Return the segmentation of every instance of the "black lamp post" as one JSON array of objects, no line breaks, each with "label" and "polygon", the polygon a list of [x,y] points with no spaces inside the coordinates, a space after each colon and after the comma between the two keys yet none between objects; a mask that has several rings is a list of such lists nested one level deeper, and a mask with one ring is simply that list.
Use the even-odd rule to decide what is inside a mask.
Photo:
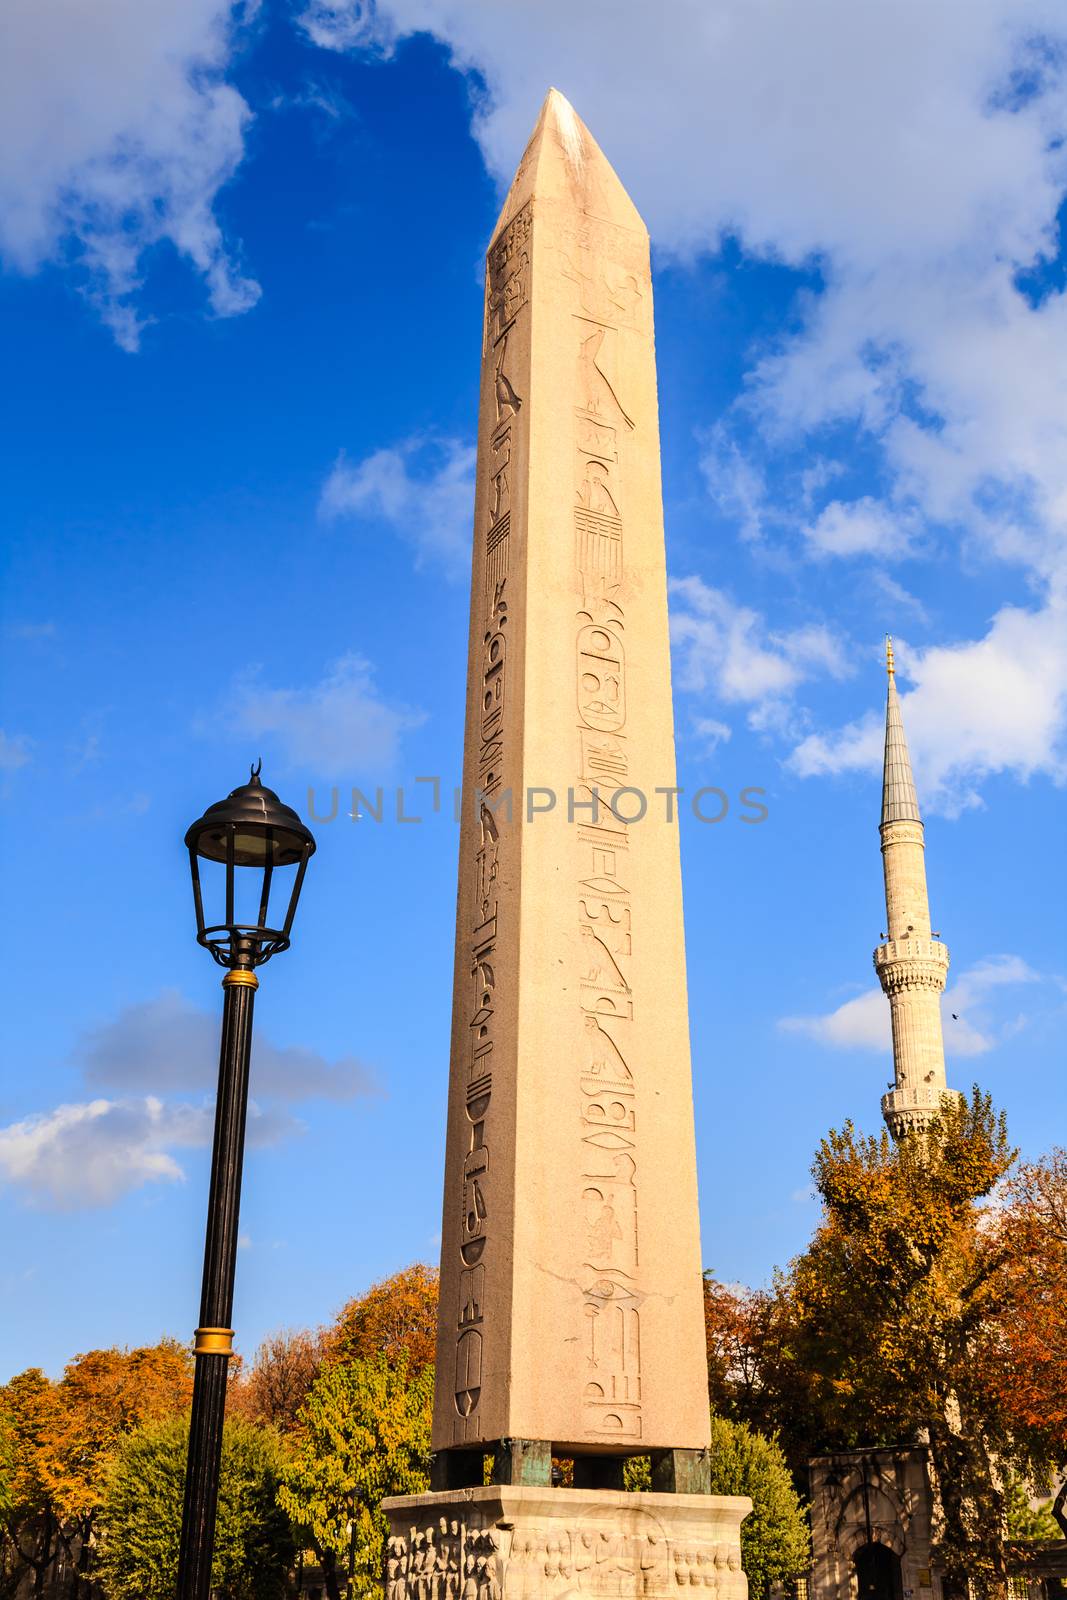
[{"label": "black lamp post", "polygon": [[[315,849],[315,839],[294,811],[260,783],[258,762],[249,781],[212,807],[187,832],[185,842],[189,848],[198,940],[224,968],[224,1007],[200,1316],[195,1336],[195,1374],[177,1587],[178,1600],[209,1600],[228,1366],[234,1336],[231,1326],[254,996],[259,983],[253,970],[290,945],[290,932],[308,860]],[[206,925],[199,861],[219,863],[225,868],[225,919]],[[268,925],[268,906],[277,868],[296,867],[281,928]],[[245,881],[237,882],[239,868],[257,872],[258,920],[240,921],[237,902]]]}]

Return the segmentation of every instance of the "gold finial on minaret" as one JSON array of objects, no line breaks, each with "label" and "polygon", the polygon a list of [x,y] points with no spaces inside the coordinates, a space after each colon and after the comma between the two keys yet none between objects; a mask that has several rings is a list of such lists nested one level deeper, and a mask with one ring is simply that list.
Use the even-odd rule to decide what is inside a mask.
[{"label": "gold finial on minaret", "polygon": [[887,675],[891,680],[895,673],[894,655],[892,636],[888,634],[885,637]]}]

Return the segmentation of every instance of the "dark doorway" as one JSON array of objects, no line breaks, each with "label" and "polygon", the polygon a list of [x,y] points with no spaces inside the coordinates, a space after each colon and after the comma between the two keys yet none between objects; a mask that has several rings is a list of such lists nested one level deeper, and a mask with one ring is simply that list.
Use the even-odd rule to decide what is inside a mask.
[{"label": "dark doorway", "polygon": [[886,1545],[876,1542],[869,1542],[855,1551],[854,1562],[857,1576],[859,1600],[903,1600],[901,1565],[900,1558]]}]

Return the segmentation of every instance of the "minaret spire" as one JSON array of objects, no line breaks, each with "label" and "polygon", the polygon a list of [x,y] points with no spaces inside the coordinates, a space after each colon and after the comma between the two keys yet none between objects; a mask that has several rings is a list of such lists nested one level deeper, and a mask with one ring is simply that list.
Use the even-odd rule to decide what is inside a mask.
[{"label": "minaret spire", "polygon": [[886,656],[888,683],[881,825],[896,821],[922,824],[895,682],[895,663],[891,636],[886,637]]},{"label": "minaret spire", "polygon": [[924,834],[896,685],[892,637],[886,636],[886,663],[888,680],[881,819],[880,823],[887,913],[887,939],[874,952],[874,965],[891,1007],[893,1036],[894,1086],[882,1099],[883,1115],[895,1139],[937,1116],[947,1091],[940,1005],[949,963],[948,948],[931,934],[924,854]]}]

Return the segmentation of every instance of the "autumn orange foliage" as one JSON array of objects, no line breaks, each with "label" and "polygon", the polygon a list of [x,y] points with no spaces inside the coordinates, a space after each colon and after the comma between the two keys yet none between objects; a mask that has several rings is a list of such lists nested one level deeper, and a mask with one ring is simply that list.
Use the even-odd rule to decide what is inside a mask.
[{"label": "autumn orange foliage", "polygon": [[412,1377],[433,1365],[435,1358],[439,1283],[438,1270],[422,1263],[415,1263],[377,1284],[345,1305],[333,1327],[324,1335],[325,1351],[328,1360],[370,1359],[381,1354],[391,1366],[405,1356]]},{"label": "autumn orange foliage", "polygon": [[285,1330],[268,1337],[259,1347],[249,1370],[243,1371],[229,1389],[227,1413],[241,1415],[251,1420],[270,1423],[284,1434],[293,1433],[299,1425],[299,1413],[321,1367],[324,1335],[303,1330]]}]

